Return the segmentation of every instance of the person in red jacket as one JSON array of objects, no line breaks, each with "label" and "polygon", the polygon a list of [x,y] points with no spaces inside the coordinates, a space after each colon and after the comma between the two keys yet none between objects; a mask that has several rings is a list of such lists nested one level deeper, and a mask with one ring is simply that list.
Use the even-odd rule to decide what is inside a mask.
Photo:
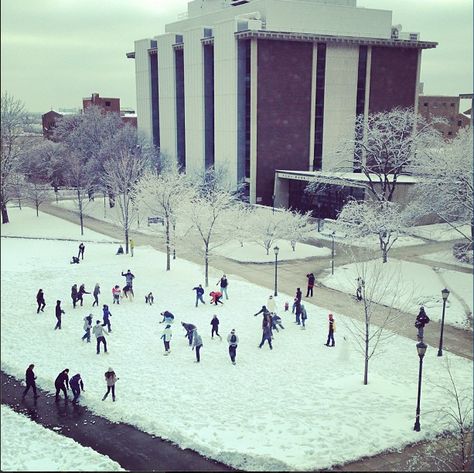
[{"label": "person in red jacket", "polygon": [[115,303],[120,304],[120,300],[121,290],[119,286],[120,285],[116,285],[112,288],[113,300],[114,305]]},{"label": "person in red jacket", "polygon": [[211,297],[211,304],[215,304],[217,306],[218,302],[219,303],[223,305],[223,303],[220,299],[222,298],[222,293],[219,291],[213,291],[209,294]]}]

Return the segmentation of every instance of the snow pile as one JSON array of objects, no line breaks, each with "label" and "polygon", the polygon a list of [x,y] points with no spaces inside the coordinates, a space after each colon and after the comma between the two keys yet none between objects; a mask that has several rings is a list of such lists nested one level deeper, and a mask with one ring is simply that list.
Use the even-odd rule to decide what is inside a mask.
[{"label": "snow pile", "polygon": [[8,407],[1,405],[1,471],[124,471],[119,464],[113,461],[108,457],[100,454],[88,447],[84,447],[73,440],[45,428],[21,414],[17,413]]},{"label": "snow pile", "polygon": [[473,269],[473,264],[468,263],[460,261],[453,255],[452,251],[443,251],[439,252],[426,254],[421,256],[421,258],[429,261],[434,264],[437,262],[449,264],[467,268]]},{"label": "snow pile", "polygon": [[[425,308],[431,320],[441,321],[443,300],[442,299],[441,290],[447,287],[451,292],[446,304],[445,323],[460,328],[465,328],[466,314],[472,312],[473,290],[473,278],[472,274],[430,267],[432,266],[393,259],[384,264],[380,259],[367,262],[369,275],[377,273],[377,267],[382,266],[381,270],[394,281],[400,281],[399,296],[394,302],[393,290],[382,285],[378,289],[377,296],[383,293],[380,303],[392,306],[416,316],[422,304]],[[358,271],[358,263],[345,265],[337,268],[334,275],[329,275],[321,279],[321,284],[351,294],[355,294]]]},{"label": "snow pile", "polygon": [[[215,459],[245,470],[316,470],[402,446],[440,432],[443,428],[436,419],[436,411],[448,402],[443,390],[433,387],[422,392],[423,430],[419,433],[413,431],[417,392],[418,358],[414,342],[401,337],[393,337],[381,356],[370,361],[369,386],[362,385],[363,362],[350,343],[344,316],[336,314],[336,348],[326,348],[327,311],[306,302],[308,317],[306,331],[295,325],[293,314],[283,311],[284,301],[292,301],[292,296],[280,294],[276,303],[286,329],[274,334],[273,351],[266,344],[260,349],[262,315],[253,317],[273,291],[248,283],[228,273],[230,300],[218,307],[208,305],[209,294],[223,273],[210,269],[210,285],[205,294],[206,304],[195,308],[194,286],[203,282],[203,267],[179,259],[173,262],[172,271],[165,272],[165,255],[148,247],[136,247],[134,257],[116,256],[109,245],[88,244],[84,261],[79,265],[64,264],[64,260],[71,252],[71,243],[2,239],[1,358],[3,370],[22,379],[29,364],[34,362],[40,388],[54,392],[54,378],[68,366],[71,376],[80,371],[86,390],[80,401],[94,412],[113,421],[130,423],[151,434],[165,438]],[[69,295],[72,284],[84,282],[88,291],[99,281],[102,291],[100,304],[109,303],[113,331],[107,338],[109,354],[95,355],[95,343],[81,342],[83,317],[91,312],[97,320],[102,312],[92,306],[92,297],[86,294],[84,307],[73,309]],[[135,300],[112,305],[112,285],[125,283],[120,273],[129,267],[135,275]],[[448,377],[434,348],[429,347],[425,359],[424,383],[445,381]],[[203,339],[201,363],[197,364],[180,324],[181,320],[196,324]],[[175,314],[170,356],[163,356],[161,312],[166,309]],[[466,387],[472,389],[472,363],[451,355],[453,375]],[[110,365],[120,378],[116,386],[117,401],[100,401],[106,389],[104,373]],[[235,367],[230,362],[226,337],[233,327],[240,339]],[[64,302],[63,330],[55,330],[54,304],[57,298]],[[35,294],[40,287],[44,290],[47,305],[44,313],[36,314]],[[217,314],[221,322],[219,331],[225,340],[210,339],[212,314]],[[144,297],[151,290],[155,297],[155,305],[145,305]],[[18,340],[28,340],[19,348]]]},{"label": "snow pile", "polygon": [[437,224],[434,224],[410,227],[409,232],[410,234],[416,237],[424,238],[435,241],[445,241],[463,239],[463,234],[468,235],[470,234],[470,229],[469,225],[460,225],[459,229],[462,233],[462,234],[450,225],[446,223],[441,223]]}]

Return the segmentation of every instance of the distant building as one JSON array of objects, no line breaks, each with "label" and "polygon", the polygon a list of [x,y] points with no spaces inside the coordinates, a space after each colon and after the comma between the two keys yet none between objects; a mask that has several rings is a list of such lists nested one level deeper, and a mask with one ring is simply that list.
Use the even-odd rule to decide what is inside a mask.
[{"label": "distant building", "polygon": [[434,118],[442,118],[446,120],[446,124],[436,124],[435,127],[438,131],[442,133],[445,138],[453,138],[461,128],[468,127],[470,124],[470,117],[467,116],[459,111],[460,107],[460,96],[438,96],[420,95],[418,99],[418,111],[428,122]]},{"label": "distant building", "polygon": [[120,113],[120,98],[106,98],[100,97],[98,93],[92,93],[90,98],[87,97],[82,99],[83,107],[84,112],[88,107],[92,106],[96,106],[100,108],[106,112],[111,112]]}]

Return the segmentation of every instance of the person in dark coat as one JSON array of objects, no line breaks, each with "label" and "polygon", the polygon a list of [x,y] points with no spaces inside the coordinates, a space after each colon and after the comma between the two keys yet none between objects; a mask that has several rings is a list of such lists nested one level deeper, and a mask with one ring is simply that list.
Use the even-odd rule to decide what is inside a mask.
[{"label": "person in dark coat", "polygon": [[192,289],[195,291],[196,291],[196,298],[195,307],[198,307],[198,303],[199,301],[204,304],[205,304],[205,302],[203,298],[204,293],[204,289],[203,289],[201,284],[200,284]]},{"label": "person in dark coat", "polygon": [[271,317],[272,329],[277,330],[275,331],[279,332],[278,327],[279,327],[284,330],[284,326],[282,325],[282,321],[281,317],[276,314],[272,314]]},{"label": "person in dark coat", "polygon": [[418,341],[421,342],[423,341],[424,333],[424,326],[430,322],[430,320],[425,311],[423,306],[421,306],[415,322],[415,326],[418,330],[417,335]]},{"label": "person in dark coat", "polygon": [[190,347],[192,343],[193,332],[196,327],[195,325],[182,322],[181,323],[183,327],[186,331],[185,337],[187,337],[189,342]]},{"label": "person in dark coat", "polygon": [[228,300],[228,296],[227,292],[228,282],[226,275],[224,274],[221,279],[220,279],[216,285],[219,285],[220,287],[220,291],[223,295],[224,293],[227,301]]},{"label": "person in dark coat", "polygon": [[80,374],[78,373],[72,377],[69,383],[71,389],[74,397],[72,402],[75,403],[77,402],[82,390],[83,391],[85,391],[83,381]]},{"label": "person in dark coat", "polygon": [[154,297],[151,291],[149,294],[145,296],[145,303],[151,305],[153,305],[154,301]]},{"label": "person in dark coat", "polygon": [[109,334],[112,331],[111,328],[110,318],[112,315],[109,309],[108,305],[103,304],[103,321],[102,326],[106,326]]},{"label": "person in dark coat", "polygon": [[55,381],[55,386],[56,390],[55,399],[57,402],[59,399],[59,394],[61,390],[64,394],[65,400],[68,400],[67,389],[69,389],[69,376],[68,378],[69,369],[65,369],[58,375]]},{"label": "person in dark coat", "polygon": [[73,255],[71,259],[70,264],[79,264],[80,262],[79,258]]},{"label": "person in dark coat", "polygon": [[62,314],[65,314],[64,310],[62,310],[60,305],[62,301],[58,300],[57,301],[55,309],[55,314],[57,321],[56,325],[54,329],[55,330],[57,329],[61,329],[61,318]]},{"label": "person in dark coat", "polygon": [[271,318],[271,314],[270,312],[264,304],[261,309],[256,313],[253,315],[256,316],[262,313],[263,317],[263,321],[264,321],[270,316]]},{"label": "person in dark coat", "polygon": [[166,310],[162,312],[159,314],[163,316],[163,320],[158,323],[161,323],[174,324],[174,315],[170,312]]},{"label": "person in dark coat", "polygon": [[[326,346],[334,347],[335,345],[334,335],[335,329],[335,321],[333,317],[333,314],[329,314],[328,317],[328,336],[327,341],[325,345]],[[330,342],[331,340],[332,344],[330,346]]]},{"label": "person in dark coat", "polygon": [[100,291],[100,287],[99,283],[96,283],[96,284],[93,291],[94,302],[93,302],[92,306],[93,308],[96,304],[98,307],[99,302],[98,295],[99,297]]},{"label": "person in dark coat", "polygon": [[81,285],[79,288],[77,295],[77,300],[80,301],[80,305],[83,306],[83,295],[86,294],[90,294],[90,292],[87,292],[85,289],[85,284],[81,284]]},{"label": "person in dark coat", "polygon": [[262,339],[260,345],[257,347],[262,348],[263,345],[265,341],[268,341],[269,346],[272,351],[272,345],[271,340],[272,338],[271,325],[265,320],[262,331]]},{"label": "person in dark coat", "polygon": [[123,272],[120,274],[126,278],[126,286],[128,286],[128,291],[126,292],[130,292],[134,298],[133,285],[133,280],[135,277],[133,273],[132,274],[130,269],[128,269],[126,273]]},{"label": "person in dark coat", "polygon": [[78,298],[78,293],[77,284],[74,284],[71,289],[71,297],[73,305],[73,309],[74,307],[75,309]]},{"label": "person in dark coat", "polygon": [[212,326],[211,335],[212,340],[214,337],[214,333],[221,339],[223,338],[219,335],[218,330],[219,323],[220,323],[218,318],[217,315],[214,315],[212,320],[211,321],[210,325]]},{"label": "person in dark coat", "polygon": [[84,243],[81,242],[79,246],[78,259],[79,257],[83,260],[84,259],[84,255],[85,247]]},{"label": "person in dark coat", "polygon": [[315,277],[313,273],[310,273],[306,275],[306,276],[308,280],[307,285],[307,292],[306,297],[310,297],[309,296],[313,297],[313,289],[315,281]]},{"label": "person in dark coat", "polygon": [[236,359],[236,352],[239,341],[239,339],[235,332],[235,328],[234,330],[233,328],[227,338],[227,339],[229,346],[229,354],[232,364],[236,365],[235,357]]},{"label": "person in dark coat", "polygon": [[33,371],[35,365],[34,364],[30,364],[26,371],[25,375],[26,387],[23,393],[22,397],[24,398],[28,392],[31,386],[33,393],[35,399],[39,397],[37,393],[35,379],[36,381],[36,377]]},{"label": "person in dark coat", "polygon": [[38,315],[39,311],[44,312],[45,305],[46,305],[44,297],[44,293],[42,289],[39,289],[36,298],[38,306],[37,309],[37,313]]}]

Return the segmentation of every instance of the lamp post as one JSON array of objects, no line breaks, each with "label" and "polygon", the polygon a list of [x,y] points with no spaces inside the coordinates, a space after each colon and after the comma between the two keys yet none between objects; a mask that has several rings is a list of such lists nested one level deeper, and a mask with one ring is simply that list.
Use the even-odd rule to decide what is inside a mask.
[{"label": "lamp post", "polygon": [[277,246],[274,247],[275,261],[275,273],[274,292],[274,296],[278,296],[277,287],[277,273],[278,259],[279,247]]},{"label": "lamp post", "polygon": [[332,256],[331,265],[331,274],[334,275],[334,265],[335,247],[335,231],[333,231],[331,235],[332,241],[331,258]]},{"label": "lamp post", "polygon": [[416,413],[416,417],[414,426],[414,430],[418,432],[421,430],[420,423],[420,408],[421,392],[422,372],[423,358],[427,349],[427,345],[420,341],[416,346],[418,352],[419,360],[419,365],[418,388],[417,404]]},{"label": "lamp post", "polygon": [[441,291],[443,300],[442,320],[441,325],[441,329],[439,347],[438,351],[437,356],[442,356],[443,336],[444,328],[445,308],[446,304],[450,291],[446,288]]}]

